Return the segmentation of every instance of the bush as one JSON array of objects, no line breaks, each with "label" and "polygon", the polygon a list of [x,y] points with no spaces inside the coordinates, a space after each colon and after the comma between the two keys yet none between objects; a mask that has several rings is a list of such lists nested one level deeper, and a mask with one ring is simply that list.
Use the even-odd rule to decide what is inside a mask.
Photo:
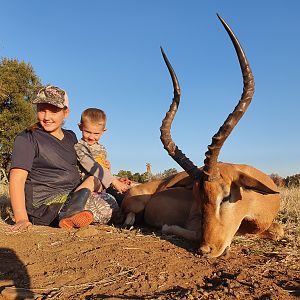
[{"label": "bush", "polygon": [[300,174],[294,174],[296,175],[288,176],[286,177],[284,181],[285,181],[285,186],[288,187],[300,187]]}]

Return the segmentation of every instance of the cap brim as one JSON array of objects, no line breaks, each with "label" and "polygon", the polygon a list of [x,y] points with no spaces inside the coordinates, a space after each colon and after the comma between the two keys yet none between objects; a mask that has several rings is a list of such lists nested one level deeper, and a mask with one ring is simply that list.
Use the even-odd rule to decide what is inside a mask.
[{"label": "cap brim", "polygon": [[35,98],[32,102],[32,104],[43,104],[41,103],[49,104],[55,106],[59,108],[63,108],[66,106],[63,104],[57,103],[53,103],[53,100],[41,99],[36,98],[36,100]]}]

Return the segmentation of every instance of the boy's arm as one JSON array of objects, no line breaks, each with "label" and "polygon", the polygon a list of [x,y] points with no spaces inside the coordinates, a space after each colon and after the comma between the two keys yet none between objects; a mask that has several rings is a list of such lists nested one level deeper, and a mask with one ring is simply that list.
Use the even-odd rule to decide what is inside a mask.
[{"label": "boy's arm", "polygon": [[112,183],[112,186],[120,193],[126,192],[130,187],[129,185],[123,182],[116,178],[115,178]]},{"label": "boy's arm", "polygon": [[104,168],[98,163],[96,162],[92,156],[87,148],[83,145],[79,143],[75,145],[76,155],[77,153],[77,158],[80,164],[87,172],[96,177],[99,179],[105,188],[108,188],[115,179],[115,178],[108,169]]},{"label": "boy's arm", "polygon": [[11,203],[16,223],[11,228],[12,231],[16,231],[24,229],[32,225],[29,221],[28,216],[26,209],[25,202],[25,183],[28,173],[28,171],[19,168],[11,169],[10,174],[9,188]]}]

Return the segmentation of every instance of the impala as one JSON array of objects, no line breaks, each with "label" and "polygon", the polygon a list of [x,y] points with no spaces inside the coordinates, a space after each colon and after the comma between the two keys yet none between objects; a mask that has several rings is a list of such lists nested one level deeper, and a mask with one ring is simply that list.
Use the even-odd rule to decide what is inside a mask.
[{"label": "impala", "polygon": [[218,15],[219,19],[230,37],[237,54],[243,78],[243,92],[240,100],[234,109],[214,136],[205,155],[204,166],[199,168],[175,145],[170,133],[171,125],[177,111],[180,100],[180,87],[175,73],[163,50],[161,51],[172,80],[174,91],[174,96],[170,108],[162,122],[161,131],[161,140],[168,153],[185,171],[165,179],[151,182],[134,187],[127,194],[122,205],[122,210],[127,216],[124,224],[129,225],[134,223],[135,215],[143,210],[145,222],[153,226],[162,227],[162,231],[167,234],[174,234],[190,240],[200,241],[200,252],[210,257],[216,257],[221,255],[229,248],[233,238],[236,233],[244,234],[248,233],[255,234],[274,239],[280,238],[283,234],[281,226],[273,221],[280,207],[280,196],[276,186],[269,176],[251,166],[245,165],[219,162],[218,157],[223,144],[245,112],[251,102],[254,92],[254,79],[248,61],[240,44],[233,32],[224,20]]}]

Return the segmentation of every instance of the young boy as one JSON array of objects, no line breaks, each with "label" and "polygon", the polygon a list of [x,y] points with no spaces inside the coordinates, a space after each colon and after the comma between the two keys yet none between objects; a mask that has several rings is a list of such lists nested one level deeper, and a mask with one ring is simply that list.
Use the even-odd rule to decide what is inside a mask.
[{"label": "young boy", "polygon": [[[78,125],[82,133],[82,139],[75,145],[78,161],[84,176],[88,176],[92,175],[97,177],[100,181],[102,185],[99,190],[101,198],[108,202],[112,208],[114,215],[114,210],[117,210],[117,205],[113,203],[115,200],[111,195],[103,192],[104,190],[109,189],[110,191],[115,190],[120,194],[124,193],[130,187],[111,174],[109,161],[107,159],[107,152],[104,146],[98,143],[102,135],[106,130],[106,116],[103,110],[95,108],[89,108],[82,112],[80,123]],[[97,215],[95,218],[95,212],[93,217],[97,220]],[[104,215],[102,211],[100,215]],[[90,209],[94,212],[95,209]]]}]

